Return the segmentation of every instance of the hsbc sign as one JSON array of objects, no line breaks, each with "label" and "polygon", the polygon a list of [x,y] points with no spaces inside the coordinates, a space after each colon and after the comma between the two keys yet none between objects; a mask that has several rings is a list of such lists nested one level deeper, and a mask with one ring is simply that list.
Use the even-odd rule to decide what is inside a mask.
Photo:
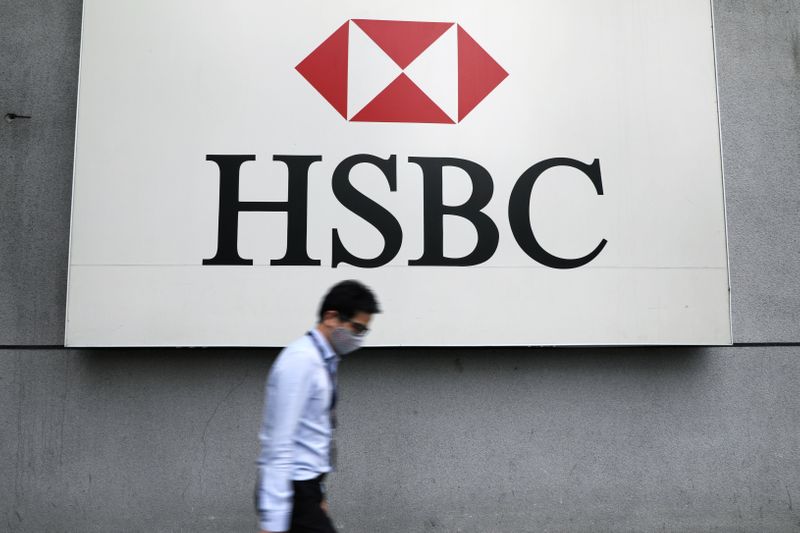
[{"label": "hsbc sign", "polygon": [[84,9],[66,338],[70,346],[281,346],[313,322],[319,295],[339,279],[359,278],[375,289],[386,312],[378,318],[369,342],[382,346],[730,344],[728,278],[714,58],[709,2],[644,0],[635,7],[612,0],[583,0],[579,10],[556,0],[494,3],[490,12],[474,1],[444,6],[410,0],[399,7],[352,0],[331,5],[310,2],[211,1],[85,0]]},{"label": "hsbc sign", "polygon": [[[350,20],[340,27],[295,68],[345,119],[358,122],[453,123],[462,120],[509,74],[459,26],[453,23],[380,20]],[[408,262],[412,266],[472,266],[490,259],[498,245],[499,232],[494,222],[480,210],[489,203],[494,186],[490,174],[478,164],[464,159],[411,157],[408,161],[422,168],[425,187],[425,249],[421,258]],[[242,202],[239,198],[239,170],[243,162],[254,160],[256,155],[209,155],[207,159],[218,164],[220,171],[220,192],[218,248],[213,258],[204,259],[204,265],[250,265],[254,262],[238,254],[238,217],[242,211],[286,211],[288,218],[287,251],[283,258],[269,261],[271,265],[292,266],[320,266],[321,260],[310,258],[306,249],[306,235],[308,171],[311,164],[322,160],[322,156],[275,156],[289,168],[290,194],[287,203],[263,202]],[[360,258],[348,252],[334,231],[331,264],[334,268],[343,263],[366,268],[382,267],[394,259],[402,245],[402,229],[391,213],[365,198],[349,183],[349,172],[358,164],[369,164],[380,170],[392,190],[396,190],[396,155],[386,159],[362,154],[345,159],[334,171],[332,183],[334,194],[340,201],[379,230],[385,242],[382,252],[375,258]],[[586,174],[601,195],[602,181],[598,159],[590,165],[569,159],[560,158],[544,161],[528,169],[516,186],[509,201],[509,221],[517,242],[532,259],[554,268],[576,268],[595,258],[606,244],[605,239],[589,254],[581,258],[567,259],[550,254],[542,248],[531,230],[527,207],[535,180],[547,169],[557,166],[572,167]],[[445,257],[442,226],[444,215],[463,217],[474,226],[478,238],[474,250],[465,257]],[[466,173],[473,182],[473,196],[462,206],[441,205],[442,178],[444,167],[456,168]],[[425,87],[436,96],[430,97],[421,87]]]}]

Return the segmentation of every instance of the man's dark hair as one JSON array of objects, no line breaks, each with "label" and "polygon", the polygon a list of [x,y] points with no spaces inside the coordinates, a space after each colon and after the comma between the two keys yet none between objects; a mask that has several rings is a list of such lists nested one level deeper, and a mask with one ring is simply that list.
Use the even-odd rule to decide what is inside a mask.
[{"label": "man's dark hair", "polygon": [[340,282],[332,287],[323,299],[319,309],[319,320],[322,321],[324,313],[329,310],[336,311],[344,319],[349,319],[359,312],[364,312],[370,314],[380,313],[381,311],[374,295],[370,289],[358,281],[352,280],[349,280]]}]

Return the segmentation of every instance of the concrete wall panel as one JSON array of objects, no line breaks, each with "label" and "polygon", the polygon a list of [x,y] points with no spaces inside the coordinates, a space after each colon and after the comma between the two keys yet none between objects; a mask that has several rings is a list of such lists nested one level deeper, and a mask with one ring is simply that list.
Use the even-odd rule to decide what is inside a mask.
[{"label": "concrete wall panel", "polygon": [[723,149],[724,154],[732,294],[734,342],[800,342],[800,238],[800,77],[800,4],[795,0],[750,1],[720,0],[716,4],[715,15]]},{"label": "concrete wall panel", "polygon": [[[63,338],[71,191],[81,12],[81,2],[77,0],[52,1],[36,0],[32,1],[4,0],[0,3],[0,345],[50,345],[63,343]],[[10,113],[32,117],[8,122],[2,118]]]},{"label": "concrete wall panel", "polygon": [[[792,531],[800,527],[800,397],[793,393],[800,378],[797,348],[692,349],[427,351],[366,350],[346,359],[341,369],[340,471],[331,477],[332,509],[342,532],[429,531],[496,532],[545,531]],[[4,403],[2,422],[2,456],[11,458],[0,486],[0,525],[10,531],[253,531],[252,488],[264,379],[275,352],[208,350],[2,351],[0,393]]]}]

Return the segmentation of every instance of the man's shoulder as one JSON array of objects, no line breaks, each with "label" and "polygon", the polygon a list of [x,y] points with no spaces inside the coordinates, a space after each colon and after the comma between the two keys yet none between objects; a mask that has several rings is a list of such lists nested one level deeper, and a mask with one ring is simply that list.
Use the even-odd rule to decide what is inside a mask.
[{"label": "man's shoulder", "polygon": [[320,357],[316,348],[308,335],[303,335],[286,346],[279,354],[275,362],[276,367],[291,365],[316,366],[319,362]]}]

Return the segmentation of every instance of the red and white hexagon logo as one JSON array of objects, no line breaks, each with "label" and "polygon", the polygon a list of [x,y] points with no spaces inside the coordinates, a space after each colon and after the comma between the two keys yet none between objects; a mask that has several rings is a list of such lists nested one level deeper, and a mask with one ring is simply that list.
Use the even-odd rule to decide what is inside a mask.
[{"label": "red and white hexagon logo", "polygon": [[461,121],[509,75],[506,71],[456,23],[353,19],[346,22],[296,66],[296,70],[347,120],[361,122],[454,123]]}]

